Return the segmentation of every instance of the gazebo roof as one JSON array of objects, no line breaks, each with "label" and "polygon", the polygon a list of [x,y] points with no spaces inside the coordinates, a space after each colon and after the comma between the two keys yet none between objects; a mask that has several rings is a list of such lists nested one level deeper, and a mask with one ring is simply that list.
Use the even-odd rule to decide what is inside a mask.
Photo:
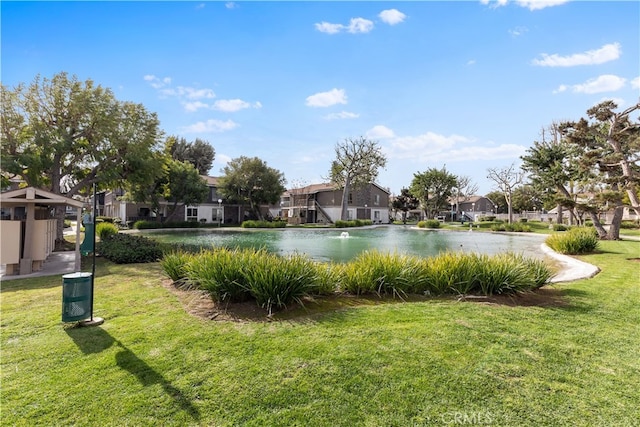
[{"label": "gazebo roof", "polygon": [[70,198],[59,195],[40,189],[33,187],[28,187],[24,188],[0,193],[0,205],[21,205],[30,204],[61,205],[67,205],[81,208],[85,205],[83,202]]}]

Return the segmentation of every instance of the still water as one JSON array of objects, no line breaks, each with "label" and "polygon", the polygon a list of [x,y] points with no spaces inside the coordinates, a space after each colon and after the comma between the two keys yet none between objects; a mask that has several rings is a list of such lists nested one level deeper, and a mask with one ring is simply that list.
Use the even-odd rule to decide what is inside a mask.
[{"label": "still water", "polygon": [[317,261],[347,262],[363,251],[374,249],[383,252],[411,254],[426,257],[449,251],[461,251],[494,254],[504,252],[511,252],[539,258],[543,257],[540,248],[545,236],[521,233],[517,235],[472,231],[440,231],[417,229],[406,226],[389,225],[374,228],[358,229],[259,229],[205,229],[145,232],[145,236],[164,242],[178,243],[206,248],[216,247],[239,248],[263,248],[271,252],[283,254],[303,253]]}]

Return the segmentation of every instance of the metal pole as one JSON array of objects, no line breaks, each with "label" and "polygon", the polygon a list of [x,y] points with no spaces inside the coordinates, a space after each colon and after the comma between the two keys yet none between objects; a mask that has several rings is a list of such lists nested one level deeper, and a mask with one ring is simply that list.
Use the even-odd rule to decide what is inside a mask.
[{"label": "metal pole", "polygon": [[91,287],[91,291],[90,312],[91,320],[93,323],[93,311],[94,289],[95,270],[96,260],[96,229],[97,225],[96,218],[97,203],[96,190],[96,182],[93,185],[93,210],[92,214],[93,218],[93,231],[92,235],[93,243],[92,266]]}]

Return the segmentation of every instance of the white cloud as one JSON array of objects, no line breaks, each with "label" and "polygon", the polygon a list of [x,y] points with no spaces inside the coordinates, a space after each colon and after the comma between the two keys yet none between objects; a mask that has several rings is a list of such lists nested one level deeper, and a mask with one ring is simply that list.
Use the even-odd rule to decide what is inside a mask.
[{"label": "white cloud", "polygon": [[351,119],[358,118],[360,114],[344,111],[337,113],[332,113],[326,116],[325,117],[326,120],[347,119]]},{"label": "white cloud", "polygon": [[323,92],[317,93],[306,98],[306,105],[312,107],[328,107],[337,104],[347,104],[347,97],[345,93],[344,89],[337,89],[335,88],[327,92]]},{"label": "white cloud", "polygon": [[258,102],[253,105],[247,102],[240,99],[232,99],[230,100],[219,100],[214,103],[213,108],[217,110],[228,112],[235,112],[243,109],[252,108],[261,108],[261,104]]},{"label": "white cloud", "polygon": [[632,88],[636,89],[640,89],[640,76],[638,76],[630,81]]},{"label": "white cloud", "polygon": [[476,60],[474,59],[470,59],[472,60],[467,61],[466,65],[469,66],[471,66],[476,64]]},{"label": "white cloud", "polygon": [[230,120],[223,121],[215,119],[208,119],[210,120],[198,122],[194,124],[187,126],[183,128],[183,132],[188,133],[217,133],[232,130],[238,126],[234,121]]},{"label": "white cloud", "polygon": [[188,102],[183,104],[186,111],[190,112],[194,112],[200,109],[205,108],[209,108],[209,104],[203,103],[199,101],[195,101],[193,102]]},{"label": "white cloud", "polygon": [[517,4],[523,7],[527,7],[531,11],[535,10],[539,10],[547,7],[551,7],[561,5],[569,1],[570,0],[517,0]]},{"label": "white cloud", "polygon": [[620,89],[625,85],[626,79],[613,75],[602,75],[594,79],[589,80],[583,84],[575,85],[573,87],[573,92],[592,94],[596,93],[616,91]]},{"label": "white cloud", "polygon": [[210,99],[216,97],[215,93],[210,89],[198,89],[190,87],[180,86],[175,87],[177,88],[171,88],[161,89],[160,93],[165,96],[172,96],[194,100],[201,99]]},{"label": "white cloud", "polygon": [[515,37],[521,36],[522,35],[527,32],[528,32],[528,28],[520,26],[519,26],[512,29],[508,30],[509,34],[510,34]]},{"label": "white cloud", "polygon": [[228,2],[224,4],[227,9],[233,9],[238,7],[238,5],[234,2]]},{"label": "white cloud", "polygon": [[167,77],[165,77],[161,79],[157,77],[154,75],[146,75],[142,78],[146,81],[155,89],[159,89],[171,83],[171,78]]},{"label": "white cloud", "polygon": [[568,86],[569,85],[560,85],[557,89],[553,91],[554,94],[563,92],[570,90],[575,93],[595,94],[605,92],[611,92],[619,90],[624,87],[627,79],[614,75],[602,75],[598,77],[587,81],[585,83]]},{"label": "white cloud", "polygon": [[386,23],[390,25],[395,25],[399,23],[403,22],[406,17],[406,15],[396,9],[391,9],[387,10],[384,10],[378,15],[381,20]]},{"label": "white cloud", "polygon": [[344,27],[342,24],[334,24],[326,22],[320,22],[322,23],[317,23],[316,22],[315,27],[318,31],[329,34],[335,34],[340,32]]},{"label": "white cloud", "polygon": [[561,56],[557,54],[550,55],[545,53],[541,54],[542,59],[535,59],[532,61],[533,65],[556,67],[568,67],[582,65],[589,65],[600,64],[620,58],[621,49],[619,43],[610,43],[612,44],[607,44],[598,49],[588,51],[567,56]]},{"label": "white cloud", "polygon": [[[522,7],[525,7],[532,11],[535,10],[539,10],[548,7],[557,6],[565,3],[570,0],[516,0],[516,4]],[[508,0],[480,0],[480,4],[487,5],[492,8],[497,8],[508,4]]]},{"label": "white cloud", "polygon": [[368,33],[373,29],[374,25],[372,21],[362,18],[352,18],[348,27],[347,28],[348,33]]},{"label": "white cloud", "polygon": [[385,139],[394,138],[395,134],[393,130],[383,125],[377,125],[373,127],[373,128],[366,132],[366,137],[374,139]]},{"label": "white cloud", "polygon": [[448,136],[437,134],[433,132],[428,132],[424,134],[416,136],[411,136],[399,137],[393,140],[392,147],[395,153],[394,157],[403,158],[409,158],[417,156],[421,156],[428,153],[433,154],[462,143],[468,143],[472,141],[464,136],[456,135],[452,135]]},{"label": "white cloud", "polygon": [[350,33],[369,33],[373,28],[375,24],[371,21],[363,18],[357,17],[359,18],[351,18],[349,25],[337,24],[322,21],[324,22],[314,24],[316,29],[321,32],[329,34],[335,34],[345,30]]}]

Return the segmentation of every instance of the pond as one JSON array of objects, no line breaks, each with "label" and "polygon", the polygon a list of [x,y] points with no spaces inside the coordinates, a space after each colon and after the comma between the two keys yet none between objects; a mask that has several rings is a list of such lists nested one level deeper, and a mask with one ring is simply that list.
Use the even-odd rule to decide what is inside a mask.
[{"label": "pond", "polygon": [[511,252],[538,258],[544,258],[540,246],[545,236],[521,233],[517,235],[474,231],[423,230],[405,226],[390,225],[371,228],[341,229],[310,229],[300,228],[278,229],[184,229],[172,231],[160,230],[144,233],[149,237],[162,242],[177,243],[207,248],[214,247],[241,248],[264,248],[268,251],[285,255],[296,253],[303,253],[317,261],[347,262],[363,251],[374,249],[383,252],[402,253],[426,257],[449,251],[461,251],[494,254],[504,252]]}]

